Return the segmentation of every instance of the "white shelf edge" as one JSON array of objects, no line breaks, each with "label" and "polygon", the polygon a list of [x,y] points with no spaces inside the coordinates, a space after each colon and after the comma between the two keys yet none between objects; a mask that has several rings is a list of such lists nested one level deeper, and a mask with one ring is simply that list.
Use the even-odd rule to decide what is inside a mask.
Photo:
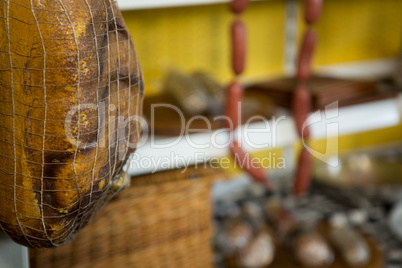
[{"label": "white shelf edge", "polygon": [[[199,5],[212,4],[227,3],[231,0],[117,0],[118,5],[120,9],[124,11],[128,10],[145,9],[158,8],[173,7],[184,6]],[[251,0],[254,1],[263,1],[261,0]]]},{"label": "white shelf edge", "polygon": [[[397,125],[400,121],[402,110],[402,95],[394,99],[390,99],[371,102],[352,106],[344,107],[339,109],[339,136],[389,127]],[[387,59],[380,59],[357,62],[353,62],[324,66],[317,66],[316,73],[324,74],[335,77],[361,79],[378,79],[390,74],[395,70],[397,59],[389,58]],[[136,151],[134,155],[139,158],[159,159],[164,158],[168,158],[172,152],[176,155],[180,155],[187,160],[189,165],[197,162],[194,156],[195,153],[203,154],[206,157],[223,157],[229,155],[229,148],[215,148],[212,146],[206,149],[195,150],[186,142],[185,137],[179,143],[172,147],[167,149],[152,149],[149,141]],[[294,122],[292,117],[288,117],[278,126],[277,145],[279,147],[293,144],[297,138]],[[313,138],[318,139],[324,138],[326,135],[330,137],[336,135],[336,133],[327,133],[325,123],[316,123],[310,126]],[[138,168],[131,166],[128,171],[130,175],[139,175],[149,173],[155,171],[160,171],[174,168],[174,163],[169,163],[168,167],[155,169],[155,165],[147,168]],[[202,143],[211,139],[213,133],[206,133],[190,135],[191,139]],[[266,132],[251,138],[260,142],[272,140],[271,134]],[[249,152],[258,151],[246,147],[245,150]],[[255,123],[253,127],[259,128],[262,123]],[[176,138],[169,139],[160,139],[162,143]],[[224,139],[228,137],[226,132]],[[273,121],[269,121],[271,126]]]},{"label": "white shelf edge", "polygon": [[342,78],[359,79],[365,80],[366,79],[370,80],[383,78],[393,74],[397,68],[398,62],[396,58],[379,58],[381,59],[365,60],[366,61],[346,62],[337,64],[317,66],[313,69],[317,73],[330,76]]},{"label": "white shelf edge", "polygon": [[[150,142],[147,142],[134,153],[134,160],[131,164],[128,173],[132,176],[183,167],[200,163],[202,158],[214,157],[219,158],[229,155],[229,148],[220,148],[214,147],[211,143],[208,148],[196,149],[186,140],[190,138],[192,142],[198,144],[205,144],[210,142],[215,132],[204,133],[188,135],[184,135],[176,145],[163,149],[157,149],[153,148]],[[336,119],[330,119],[326,121],[310,124],[313,139],[321,139],[328,137],[340,136],[355,133],[384,128],[397,125],[400,121],[400,115],[397,99],[387,99],[346,107],[339,108],[339,113]],[[288,117],[277,125],[276,139],[272,135],[268,127],[260,133],[253,133],[248,135],[250,140],[256,144],[264,144],[276,141],[276,147],[282,147],[293,144],[297,139],[293,118]],[[212,140],[219,140],[221,145],[228,140],[228,132],[221,132],[219,139]],[[166,144],[176,139],[177,137],[156,140],[158,144]],[[334,122],[338,122],[338,129],[336,130],[327,128],[327,124]],[[270,147],[255,149],[244,146],[245,151],[250,152],[261,151]],[[251,126],[256,129],[263,129],[265,123],[255,123]],[[178,164],[174,158],[177,155],[187,162]],[[154,164],[144,165],[145,159],[148,161],[153,161]],[[244,136],[241,135],[240,140],[245,144]],[[269,120],[269,126],[273,127],[273,121]],[[164,165],[159,165],[162,161]]]}]

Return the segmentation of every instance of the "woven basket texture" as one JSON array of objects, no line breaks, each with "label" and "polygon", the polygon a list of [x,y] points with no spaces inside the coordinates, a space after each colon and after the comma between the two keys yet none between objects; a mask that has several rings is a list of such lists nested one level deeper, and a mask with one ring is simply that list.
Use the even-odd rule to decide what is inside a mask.
[{"label": "woven basket texture", "polygon": [[139,177],[133,177],[130,188],[120,194],[106,206],[100,212],[85,229],[80,232],[72,242],[55,249],[35,250],[30,250],[30,262],[32,268],[79,268],[142,267],[146,268],[159,267],[174,268],[187,267],[212,267],[212,251],[211,247],[212,227],[212,214],[211,187],[213,180],[225,178],[225,174],[219,169],[194,167],[186,170],[167,171]]}]

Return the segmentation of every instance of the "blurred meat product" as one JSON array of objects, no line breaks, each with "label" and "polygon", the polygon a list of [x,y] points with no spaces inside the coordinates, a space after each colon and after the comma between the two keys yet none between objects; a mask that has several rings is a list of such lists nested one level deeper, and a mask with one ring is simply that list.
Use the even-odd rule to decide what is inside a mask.
[{"label": "blurred meat product", "polygon": [[402,201],[400,201],[396,204],[395,204],[391,211],[389,218],[389,226],[391,230],[398,238],[398,239],[402,241]]},{"label": "blurred meat product", "polygon": [[208,95],[192,77],[184,75],[177,71],[170,71],[167,76],[165,82],[165,92],[169,93],[175,100],[183,109],[186,114],[191,115],[197,115],[202,114],[207,111],[208,105]]},{"label": "blurred meat product", "polygon": [[240,205],[239,215],[233,218],[224,221],[220,236],[219,242],[219,246],[227,255],[233,254],[243,247],[245,247],[256,234],[266,229],[265,224],[264,218],[262,210],[258,205],[258,204],[252,201],[246,201]]},{"label": "blurred meat product", "polygon": [[299,58],[297,69],[297,79],[300,81],[305,81],[310,78],[311,72],[311,65],[313,54],[317,41],[317,36],[315,32],[311,29],[308,29],[305,34],[304,36]]},{"label": "blurred meat product", "polygon": [[234,130],[241,124],[240,110],[239,110],[241,103],[243,95],[243,90],[244,92],[243,86],[237,81],[232,82],[227,88],[227,98],[225,110],[225,115],[229,118],[226,122],[226,127],[233,131]]},{"label": "blurred meat product", "polygon": [[310,131],[309,127],[304,127],[309,115],[311,111],[311,94],[304,84],[301,84],[297,86],[294,96],[292,106],[293,113],[297,131],[299,136],[308,139],[310,135]]},{"label": "blurred meat product", "polygon": [[240,249],[247,245],[254,235],[254,229],[251,223],[238,218],[234,219],[230,219],[225,222],[222,229],[218,235],[217,240],[217,246],[218,248],[224,256],[229,256],[233,255]]},{"label": "blurred meat product", "polygon": [[240,213],[237,217],[230,219],[224,221],[221,228],[218,233],[216,240],[217,248],[224,257],[235,262],[237,267],[254,268],[265,267],[271,263],[274,257],[275,247],[274,241],[271,234],[270,229],[266,226],[262,209],[257,202],[248,200],[241,203],[240,206]]},{"label": "blurred meat product", "polygon": [[262,226],[265,225],[265,218],[264,213],[262,208],[257,202],[249,201],[245,201],[241,206],[241,214],[252,219],[258,226]]},{"label": "blurred meat product", "polygon": [[270,120],[275,113],[276,108],[274,103],[272,99],[268,95],[264,95],[253,92],[249,92],[245,89],[244,96],[242,102],[242,109],[241,114],[242,122],[254,122],[263,120]]},{"label": "blurred meat product", "polygon": [[[318,39],[317,35],[313,29],[312,24],[316,23],[320,16],[322,7],[322,0],[305,0],[304,5],[304,17],[307,27],[304,34],[297,64],[296,83],[296,87],[293,93],[293,113],[298,134],[302,141],[303,146],[309,143],[309,138],[310,134],[309,125],[305,124],[312,109],[312,97],[309,88],[305,85],[310,79],[312,71],[312,60]],[[303,195],[309,190],[312,164],[310,154],[303,148],[300,152],[299,161],[294,180],[294,195],[299,196]]]},{"label": "blurred meat product", "polygon": [[[243,96],[243,86],[239,82],[239,77],[244,71],[246,63],[246,51],[247,37],[246,35],[247,31],[245,23],[243,21],[238,15],[246,10],[247,5],[247,1],[232,0],[231,5],[232,11],[237,15],[232,21],[230,28],[232,62],[232,69],[234,76],[232,83],[227,87],[225,115],[229,118],[232,123],[229,128],[232,132],[239,126],[241,122],[239,122],[241,118],[239,115],[241,111],[240,106]],[[257,165],[251,162],[250,158],[248,158],[240,143],[239,143],[232,137],[230,147],[230,152],[237,162],[241,161],[241,165],[244,169],[251,177],[254,180],[263,184],[268,189],[272,188],[265,172],[260,165]]]},{"label": "blurred meat product", "polygon": [[247,163],[247,161],[250,162],[250,158],[247,155],[243,150],[240,145],[237,141],[233,141],[233,142],[230,148],[232,155],[234,155],[236,161],[240,163],[246,163],[243,167],[246,172],[252,177],[254,181],[259,182],[267,188],[265,189],[271,189],[272,185],[267,176],[264,170],[259,166],[254,165],[256,164],[251,163]]},{"label": "blurred meat product", "polygon": [[397,68],[396,68],[394,76],[394,80],[398,90],[402,90],[402,49],[398,58],[397,64]]},{"label": "blurred meat product", "polygon": [[[312,96],[312,110],[323,109],[327,105],[337,101],[340,107],[358,104],[381,99],[392,98],[397,96],[397,91],[391,88],[381,89],[376,80],[367,80],[369,81],[336,78],[332,77],[313,75],[305,84]],[[296,87],[296,78],[279,78],[277,79],[269,80],[249,85],[245,88],[245,92],[249,94],[253,93],[262,97],[269,96],[275,104],[275,105],[286,108],[291,109],[293,103],[288,100],[292,99],[292,95]]]},{"label": "blurred meat product", "polygon": [[273,261],[275,254],[275,248],[273,240],[271,236],[268,232],[261,232],[255,236],[245,247],[240,250],[238,257],[238,261],[240,266],[246,268],[259,268],[266,267]]},{"label": "blurred meat product", "polygon": [[299,225],[291,231],[287,239],[287,243],[290,249],[297,260],[299,262],[306,267],[321,267],[330,265],[334,261],[334,256],[333,252],[326,241],[313,229],[302,225]]},{"label": "blurred meat product", "polygon": [[294,191],[294,195],[299,196],[305,194],[308,189],[310,185],[311,177],[312,161],[312,157],[310,153],[311,152],[308,152],[306,148],[303,148],[300,153],[299,160],[295,176]]},{"label": "blurred meat product", "polygon": [[78,232],[88,224],[92,218],[108,200],[131,180],[120,172],[141,138],[141,121],[132,119],[141,115],[144,90],[143,76],[131,36],[116,2],[111,0],[66,0],[52,1],[32,0],[6,1],[0,0],[0,134],[1,138],[0,149],[0,229],[17,242],[30,248],[54,248],[72,240]]},{"label": "blurred meat product", "polygon": [[331,228],[330,234],[330,238],[331,242],[341,254],[345,262],[350,266],[359,266],[364,265],[368,263],[370,259],[370,252],[367,243],[362,236],[350,227],[346,225],[342,226],[335,226]]},{"label": "blurred meat product", "polygon": [[305,7],[304,18],[308,25],[309,24],[313,24],[316,22],[317,22],[321,15],[322,7],[322,0],[305,0]]},{"label": "blurred meat product", "polygon": [[230,7],[232,11],[233,12],[237,14],[242,13],[247,7],[249,3],[249,0],[235,0],[231,2],[231,6]]},{"label": "blurred meat product", "polygon": [[200,87],[202,87],[204,91],[208,94],[209,98],[208,105],[208,114],[213,115],[219,115],[223,114],[224,107],[225,95],[224,87],[211,75],[205,72],[199,71],[193,74],[193,77]]},{"label": "blurred meat product", "polygon": [[291,212],[287,210],[280,204],[278,200],[270,200],[265,203],[265,208],[269,219],[273,225],[280,242],[285,246],[299,263],[307,267],[321,267],[330,265],[334,261],[334,256],[333,252],[326,241],[319,234],[314,227],[312,223],[308,224],[295,219]]},{"label": "blurred meat product", "polygon": [[239,19],[235,19],[237,20],[234,20],[231,27],[232,45],[232,68],[235,74],[237,75],[241,74],[244,70],[245,68],[246,46],[246,29],[245,25],[243,21]]},{"label": "blurred meat product", "polygon": [[283,242],[287,234],[290,230],[296,223],[296,221],[293,216],[289,211],[284,208],[280,201],[275,198],[267,200],[264,204],[263,208],[267,217],[268,222],[271,223],[279,240],[279,241]]}]

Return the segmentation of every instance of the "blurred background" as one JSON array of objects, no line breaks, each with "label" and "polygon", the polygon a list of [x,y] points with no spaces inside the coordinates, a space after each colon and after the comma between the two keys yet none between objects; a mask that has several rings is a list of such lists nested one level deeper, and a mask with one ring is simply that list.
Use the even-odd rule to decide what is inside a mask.
[{"label": "blurred background", "polygon": [[[322,16],[313,27],[319,36],[311,65],[313,76],[307,81],[312,98],[312,111],[336,112],[336,116],[314,123],[311,118],[311,140],[308,145],[314,153],[311,173],[312,181],[310,191],[300,198],[291,194],[302,143],[297,134],[292,111],[293,92],[296,85],[296,65],[306,26],[304,19],[305,1],[287,0],[269,0],[251,1],[246,11],[240,15],[247,28],[246,68],[239,78],[245,88],[242,109],[242,124],[250,119],[254,128],[262,130],[249,136],[256,144],[270,143],[262,148],[244,147],[253,157],[269,160],[269,166],[264,171],[273,183],[273,191],[268,192],[237,166],[227,147],[212,145],[202,147],[192,146],[190,141],[203,145],[215,137],[224,144],[229,135],[223,123],[213,118],[224,114],[226,87],[234,78],[231,63],[231,23],[236,16],[230,11],[229,1],[213,0],[117,0],[133,39],[142,67],[145,80],[144,116],[149,125],[143,132],[147,138],[139,147],[127,168],[132,180],[132,186],[105,207],[88,227],[79,234],[74,242],[54,250],[27,250],[5,240],[0,245],[11,252],[1,250],[0,267],[54,267],[173,267],[402,267],[402,122],[402,0],[323,0]],[[154,104],[169,104],[177,106],[183,115],[183,122],[176,109],[165,108],[151,109]],[[260,121],[267,118],[270,126],[281,116],[285,116],[274,132]],[[182,133],[183,123],[192,127],[192,133]],[[174,156],[182,157],[183,161],[178,163]],[[327,128],[330,123],[335,123],[335,128]],[[157,163],[151,159],[162,159]]]}]

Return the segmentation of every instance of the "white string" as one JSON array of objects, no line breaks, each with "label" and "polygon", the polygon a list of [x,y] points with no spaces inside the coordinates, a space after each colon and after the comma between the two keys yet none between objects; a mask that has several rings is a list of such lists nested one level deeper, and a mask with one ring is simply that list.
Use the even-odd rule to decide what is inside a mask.
[{"label": "white string", "polygon": [[[10,69],[0,69],[0,73],[10,72],[10,83],[0,80],[0,84],[11,89],[10,100],[4,97],[0,101],[0,105],[12,107],[12,114],[5,109],[0,110],[0,115],[5,123],[0,126],[1,132],[12,134],[12,138],[0,137],[0,148],[13,147],[12,154],[0,155],[1,159],[14,162],[13,170],[0,169],[0,174],[6,177],[13,177],[13,184],[0,180],[0,185],[5,189],[12,188],[13,196],[0,193],[0,200],[11,200],[14,206],[15,218],[0,219],[0,228],[4,231],[24,237],[28,246],[51,245],[56,246],[69,235],[84,225],[89,218],[103,203],[106,190],[110,188],[112,178],[122,167],[129,151],[131,137],[135,134],[138,142],[139,132],[132,125],[128,118],[128,126],[121,126],[121,116],[131,116],[133,112],[139,114],[141,107],[139,93],[134,91],[142,84],[133,85],[132,79],[136,74],[140,82],[139,72],[140,68],[130,34],[126,32],[128,39],[119,36],[121,28],[117,20],[121,16],[111,0],[103,0],[103,7],[96,9],[91,7],[92,1],[84,0],[88,10],[74,10],[70,4],[62,0],[51,4],[53,10],[41,8],[35,0],[26,0],[22,3],[9,0],[0,2],[7,5],[7,14],[2,14],[7,26],[8,50],[0,50],[9,55]],[[62,141],[66,138],[51,131],[66,121],[61,119],[69,105],[62,99],[57,100],[51,96],[57,92],[62,92],[72,86],[76,91],[65,91],[66,99],[74,99],[78,106],[77,134],[73,157],[69,158],[64,162],[54,163],[46,157],[53,153],[73,153],[68,146],[59,151],[58,144],[51,141]],[[10,34],[10,23],[36,27],[35,33],[40,37],[40,51],[31,55],[25,51],[17,51]],[[90,123],[97,119],[97,130],[86,132],[81,123],[82,95],[92,89],[96,89],[97,115],[86,118]],[[79,148],[83,135],[90,137],[97,135],[95,148],[88,151],[94,152],[94,156],[82,158],[79,154]],[[80,60],[86,58],[79,53],[92,53],[96,55],[96,63],[86,65],[87,70],[97,69],[96,77],[88,78],[83,75]],[[52,194],[60,195],[64,193],[78,193],[78,198],[62,208],[50,201]],[[9,10],[11,3],[29,10],[33,17],[32,21],[13,17]],[[66,75],[77,75],[76,81],[67,81],[59,86],[52,78],[64,71]],[[91,22],[73,24],[73,12],[86,12]],[[66,60],[49,62],[51,55],[67,57],[72,56],[71,62],[77,61],[77,66],[64,66]],[[84,37],[77,36],[77,27],[92,26],[93,38],[89,34]],[[66,189],[54,189],[49,186],[64,180],[74,186]],[[30,207],[39,207],[40,215],[25,213],[16,209]],[[31,191],[33,195],[37,195],[37,201],[19,196],[20,191]],[[18,87],[32,89],[32,95],[27,96],[13,91]],[[52,228],[49,220],[65,219],[70,215],[67,222]],[[57,26],[70,26],[72,38],[61,31],[57,32]],[[101,101],[107,101],[108,114],[102,115],[99,106]],[[29,225],[29,220],[40,220],[43,230]],[[20,72],[24,77],[26,72],[32,80],[14,81],[15,76],[20,78]],[[43,92],[43,100],[31,101],[30,96]],[[106,23],[106,29],[102,28],[101,33],[97,34],[96,23]],[[30,62],[24,66],[13,65],[12,59],[24,56],[24,60],[15,60],[19,64]],[[98,157],[109,154],[104,165],[100,167]],[[108,96],[100,98],[99,91],[104,85]],[[96,182],[105,181],[105,187],[95,190]],[[103,116],[107,129],[107,135],[101,133]],[[21,122],[29,122],[41,128],[28,128]],[[107,60],[101,62],[100,50],[107,53]],[[94,44],[94,49],[90,49],[92,45],[88,45],[89,49],[81,50],[85,42]],[[19,170],[20,162],[33,168]],[[89,179],[80,186],[79,175]],[[128,137],[124,140],[119,138],[122,133],[126,136],[126,127],[128,127]],[[60,46],[47,46],[53,42],[61,40]],[[20,180],[29,181],[34,187],[19,183]],[[48,168],[56,170],[54,175],[46,174]],[[98,43],[101,38],[107,38],[107,45]],[[60,169],[66,171],[64,177],[56,173]],[[79,165],[88,166],[88,170],[78,170]],[[33,64],[43,61],[43,69]],[[27,229],[41,233],[36,237]],[[31,137],[28,143],[20,137]],[[61,22],[56,24],[52,17],[56,17]],[[55,38],[47,38],[48,32],[52,36],[59,35]],[[84,193],[80,190],[91,187],[89,191]],[[132,60],[136,60],[136,70],[132,65]],[[24,114],[24,108],[34,112]],[[100,147],[101,142],[106,143],[107,148]],[[117,111],[110,110],[117,103]],[[20,233],[11,226],[19,226]],[[102,72],[105,62],[109,67]],[[108,170],[99,177],[101,170]],[[55,24],[55,33],[50,32]],[[32,159],[27,155],[38,155]],[[99,12],[100,20],[95,12]],[[139,124],[137,120],[136,125],[138,130]],[[22,216],[24,221],[19,222]],[[68,48],[70,52],[65,53]]]},{"label": "white string", "polygon": [[[7,30],[9,54],[10,70],[11,70],[10,74],[12,99],[13,115],[14,115],[15,111],[14,93],[13,80],[14,80],[13,73],[13,68],[11,52],[11,42],[10,29],[9,16],[8,18],[10,11],[10,3],[7,2]],[[13,190],[14,198],[15,200],[16,198],[16,177],[17,165],[16,158],[15,135],[15,131],[13,130],[13,140],[14,168],[14,186]],[[30,241],[27,237],[23,228],[22,227],[17,214],[18,213],[16,201],[14,200],[14,208],[16,216],[16,220],[23,235],[29,245],[33,246]],[[13,128],[15,127],[15,117],[13,116]]]}]

